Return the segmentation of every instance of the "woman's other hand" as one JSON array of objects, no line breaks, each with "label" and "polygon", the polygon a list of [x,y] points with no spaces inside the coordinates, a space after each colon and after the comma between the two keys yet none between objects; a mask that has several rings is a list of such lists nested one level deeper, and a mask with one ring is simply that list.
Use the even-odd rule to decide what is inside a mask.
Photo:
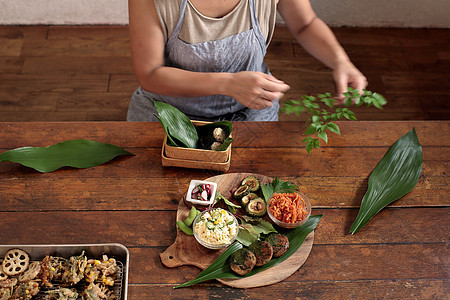
[{"label": "woman's other hand", "polygon": [[336,97],[337,101],[337,104],[343,104],[345,97],[343,94],[347,91],[347,87],[351,87],[359,91],[360,94],[363,94],[363,89],[365,89],[367,85],[367,80],[365,76],[349,61],[337,64],[333,71],[333,77],[335,82],[337,95]]},{"label": "woman's other hand", "polygon": [[347,91],[347,87],[349,86],[362,92],[362,89],[366,87],[367,81],[363,74],[353,65],[345,51],[336,38],[332,31],[322,20],[318,18],[313,9],[309,0],[280,0],[278,4],[278,10],[285,21],[287,26],[298,42],[308,52],[333,70],[333,76],[336,86],[338,103],[343,102],[344,97],[343,93]]},{"label": "woman's other hand", "polygon": [[230,73],[223,87],[223,94],[230,96],[245,106],[254,109],[262,109],[273,106],[273,101],[281,98],[290,87],[282,81],[279,80],[273,76],[261,72],[243,71],[244,72]]}]

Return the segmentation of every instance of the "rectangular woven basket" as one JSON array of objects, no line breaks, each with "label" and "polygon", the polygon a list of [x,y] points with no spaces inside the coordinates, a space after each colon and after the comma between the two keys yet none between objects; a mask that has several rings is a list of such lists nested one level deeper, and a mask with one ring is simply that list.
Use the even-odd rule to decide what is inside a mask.
[{"label": "rectangular woven basket", "polygon": [[[162,156],[162,160],[163,166],[173,166],[190,168],[207,169],[223,171],[227,171],[230,165],[231,153],[231,143],[225,151],[221,151],[188,148],[180,147],[174,147],[167,144],[167,135],[165,135],[163,143]],[[199,126],[211,123],[212,122],[192,121],[195,126]]]}]

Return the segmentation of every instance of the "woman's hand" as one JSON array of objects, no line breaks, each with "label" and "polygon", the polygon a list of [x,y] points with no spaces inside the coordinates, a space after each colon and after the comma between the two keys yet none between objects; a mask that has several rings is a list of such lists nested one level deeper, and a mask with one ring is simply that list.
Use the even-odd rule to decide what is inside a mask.
[{"label": "woman's hand", "polygon": [[359,91],[360,94],[362,94],[367,85],[367,80],[365,76],[349,61],[337,64],[333,71],[333,76],[336,86],[337,98],[337,104],[343,104],[345,97],[343,94],[347,91],[347,87],[353,88]]},{"label": "woman's hand", "polygon": [[317,16],[314,11],[309,0],[280,0],[278,4],[278,10],[285,21],[287,26],[293,34],[296,39],[308,52],[333,70],[333,77],[336,84],[337,96],[338,103],[342,103],[344,99],[343,93],[347,91],[347,87],[355,88],[361,92],[367,86],[367,81],[363,74],[352,64],[348,56],[342,46],[340,45],[331,29],[321,20]]},{"label": "woman's hand", "polygon": [[273,105],[273,101],[281,98],[290,87],[282,81],[279,80],[273,76],[260,72],[244,71],[242,72],[234,73],[230,74],[223,87],[223,94],[230,96],[245,106],[254,109],[263,109],[267,107],[271,107]]}]

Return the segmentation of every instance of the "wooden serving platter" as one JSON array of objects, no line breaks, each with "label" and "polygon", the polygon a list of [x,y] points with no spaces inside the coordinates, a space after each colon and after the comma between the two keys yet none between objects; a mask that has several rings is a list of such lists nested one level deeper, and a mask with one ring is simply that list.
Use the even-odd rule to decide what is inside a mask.
[{"label": "wooden serving platter", "polygon": [[[312,248],[314,237],[314,230],[307,237],[300,248],[290,257],[280,264],[249,277],[238,279],[217,279],[221,282],[226,285],[237,288],[250,288],[268,285],[282,281],[298,270],[306,260],[310,253]],[[188,265],[196,266],[203,270],[207,268],[224,250],[211,250],[204,247],[197,242],[193,236],[189,236],[178,230],[175,242],[164,251],[160,256],[162,262],[165,266],[170,268]],[[257,177],[260,181],[262,185],[272,181],[272,178],[260,174],[244,173],[230,173],[211,177],[205,180],[217,183],[218,189],[223,196],[230,199],[232,190],[236,189],[244,178],[251,175]],[[188,215],[191,208],[191,204],[181,200],[178,206],[177,213],[177,220],[184,220]]]}]

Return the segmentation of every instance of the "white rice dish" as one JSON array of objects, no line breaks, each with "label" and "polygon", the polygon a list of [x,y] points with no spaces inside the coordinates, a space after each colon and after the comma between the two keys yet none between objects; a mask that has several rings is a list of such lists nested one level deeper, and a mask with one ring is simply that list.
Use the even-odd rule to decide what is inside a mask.
[{"label": "white rice dish", "polygon": [[220,208],[216,208],[215,210],[209,211],[203,213],[194,227],[194,231],[198,238],[205,242],[209,244],[215,245],[230,244],[237,233],[238,229],[235,218],[230,215],[226,210]]}]

